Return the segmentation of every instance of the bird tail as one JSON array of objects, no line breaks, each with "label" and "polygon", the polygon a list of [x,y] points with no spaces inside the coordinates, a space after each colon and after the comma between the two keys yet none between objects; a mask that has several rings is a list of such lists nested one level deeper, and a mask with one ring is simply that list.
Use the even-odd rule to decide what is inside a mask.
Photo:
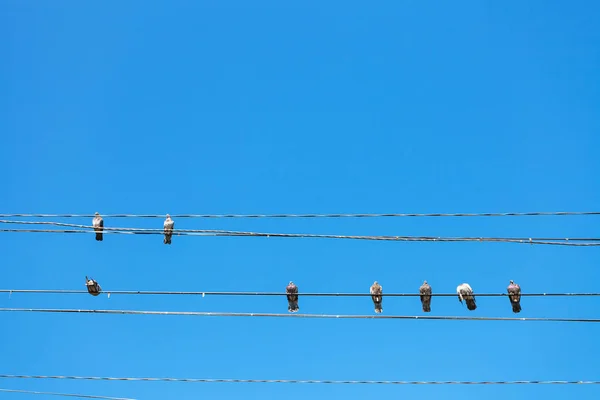
[{"label": "bird tail", "polygon": [[464,301],[466,301],[466,303],[468,310],[472,311],[476,309],[477,308],[475,300],[472,298],[468,298]]},{"label": "bird tail", "polygon": [[288,311],[294,313],[298,311],[299,310],[298,303],[297,301],[289,301],[288,307]]},{"label": "bird tail", "polygon": [[422,308],[424,312],[431,312],[430,303],[428,302],[424,302]]},{"label": "bird tail", "polygon": [[165,244],[169,244],[170,246],[171,242],[171,238],[172,238],[171,234],[165,234],[165,236],[163,242]]},{"label": "bird tail", "polygon": [[383,312],[383,309],[381,303],[377,303],[376,305],[375,303],[375,309],[374,307],[375,313],[379,313],[378,314]]},{"label": "bird tail", "polygon": [[518,313],[522,310],[521,309],[520,303],[512,303],[512,307],[513,313]]},{"label": "bird tail", "polygon": [[103,241],[103,234],[101,232],[97,232],[95,236],[95,240],[98,241]]}]

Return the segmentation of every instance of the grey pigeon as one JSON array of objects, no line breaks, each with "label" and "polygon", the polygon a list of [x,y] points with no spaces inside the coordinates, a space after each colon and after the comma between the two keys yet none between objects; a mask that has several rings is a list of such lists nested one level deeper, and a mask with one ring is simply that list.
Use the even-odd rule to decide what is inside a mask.
[{"label": "grey pigeon", "polygon": [[370,293],[372,296],[372,300],[374,304],[374,309],[376,313],[382,313],[383,309],[382,308],[382,286],[378,284],[376,280],[370,288]]},{"label": "grey pigeon", "polygon": [[163,243],[166,244],[171,244],[172,235],[174,226],[174,222],[171,218],[169,214],[167,214],[164,223],[164,239]]},{"label": "grey pigeon", "polygon": [[98,296],[101,292],[101,288],[99,284],[94,279],[88,278],[86,275],[86,286],[89,294],[93,296]]},{"label": "grey pigeon", "polygon": [[509,287],[508,285],[507,290],[512,307],[514,313],[519,313],[521,310],[520,302],[521,296],[521,290],[519,285],[515,284],[513,280],[510,280]]},{"label": "grey pigeon", "polygon": [[288,311],[293,313],[299,311],[298,300],[298,287],[292,282],[294,281],[290,281],[286,289],[288,304]]},{"label": "grey pigeon", "polygon": [[100,216],[98,212],[95,212],[95,216],[93,219],[92,223],[95,233],[96,231],[95,237],[96,241],[103,241],[103,229],[104,225],[102,217]]},{"label": "grey pigeon", "polygon": [[430,312],[431,310],[430,303],[431,305],[431,298],[432,290],[430,286],[427,282],[426,279],[422,285],[421,285],[419,290],[420,294],[420,299],[422,304],[422,308],[424,312]]},{"label": "grey pigeon", "polygon": [[457,287],[457,292],[459,300],[462,304],[463,299],[465,301],[467,306],[468,310],[472,311],[477,308],[476,303],[475,297],[472,289],[468,283],[463,283]]}]

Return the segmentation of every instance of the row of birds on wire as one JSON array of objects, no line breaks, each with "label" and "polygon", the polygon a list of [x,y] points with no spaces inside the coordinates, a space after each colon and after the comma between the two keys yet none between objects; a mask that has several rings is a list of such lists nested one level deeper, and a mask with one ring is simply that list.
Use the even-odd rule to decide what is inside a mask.
[{"label": "row of birds on wire", "polygon": [[[468,283],[464,283],[457,286],[456,290],[458,299],[461,304],[465,302],[468,310],[473,311],[477,309],[475,293]],[[292,280],[286,287],[286,295],[288,303],[288,311],[294,313],[299,311],[299,296],[298,287]],[[511,279],[507,289],[509,299],[514,313],[519,313],[521,310],[520,299],[521,301],[521,287]],[[370,292],[374,307],[374,311],[379,314],[383,312],[382,302],[383,298],[383,288],[376,280],[370,288]],[[425,280],[419,289],[421,303],[423,312],[431,312],[431,306],[432,288]],[[103,291],[97,281],[86,276],[86,285],[89,295],[97,296]]]},{"label": "row of birds on wire", "polygon": [[[95,212],[94,217],[92,221],[92,225],[95,232],[95,237],[96,241],[103,241],[104,221],[98,212]],[[163,224],[164,234],[164,238],[163,243],[170,245],[172,241],[172,237],[174,226],[174,222],[168,213],[165,220]]]}]

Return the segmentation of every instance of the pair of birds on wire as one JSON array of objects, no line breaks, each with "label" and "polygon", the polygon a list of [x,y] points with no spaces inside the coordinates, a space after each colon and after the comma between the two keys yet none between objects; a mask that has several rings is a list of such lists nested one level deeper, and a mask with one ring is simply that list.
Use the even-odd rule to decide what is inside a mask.
[{"label": "pair of birds on wire", "polygon": [[[475,295],[471,286],[467,283],[463,283],[456,288],[458,298],[461,304],[464,300],[468,310],[473,311],[477,308]],[[514,314],[521,311],[520,301],[521,297],[521,290],[519,285],[510,280],[507,290]],[[288,311],[293,313],[299,311],[298,300],[298,287],[291,280],[286,288],[286,292],[288,303]],[[420,299],[423,312],[431,312],[431,305],[432,289],[426,280],[419,288]],[[371,297],[374,304],[374,311],[379,314],[383,312],[382,303],[383,292],[382,287],[376,280],[370,288]]]},{"label": "pair of birds on wire", "polygon": [[[98,212],[95,212],[94,217],[92,221],[92,225],[95,232],[95,237],[96,241],[103,241],[104,222],[103,219]],[[172,240],[172,236],[174,227],[174,222],[168,213],[165,220],[163,224],[164,234],[164,238],[163,243],[170,245]]]}]

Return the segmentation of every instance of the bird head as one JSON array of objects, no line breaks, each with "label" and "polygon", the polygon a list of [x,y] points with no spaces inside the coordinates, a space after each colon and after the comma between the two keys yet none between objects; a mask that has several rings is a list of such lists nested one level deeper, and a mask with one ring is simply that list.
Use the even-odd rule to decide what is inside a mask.
[{"label": "bird head", "polygon": [[509,282],[511,285],[515,283],[514,282],[513,280],[509,280],[511,281]]},{"label": "bird head", "polygon": [[94,213],[95,216],[99,216],[100,214],[97,212]]},{"label": "bird head", "polygon": [[291,280],[288,285],[291,286],[295,285],[294,284],[293,280],[292,282]]},{"label": "bird head", "polygon": [[376,281],[375,280],[373,285],[376,286],[378,285],[378,282]]},{"label": "bird head", "polygon": [[428,284],[427,280],[424,280],[423,285],[424,285]]},{"label": "bird head", "polygon": [[170,219],[170,214],[166,214],[166,218],[169,219]]}]

